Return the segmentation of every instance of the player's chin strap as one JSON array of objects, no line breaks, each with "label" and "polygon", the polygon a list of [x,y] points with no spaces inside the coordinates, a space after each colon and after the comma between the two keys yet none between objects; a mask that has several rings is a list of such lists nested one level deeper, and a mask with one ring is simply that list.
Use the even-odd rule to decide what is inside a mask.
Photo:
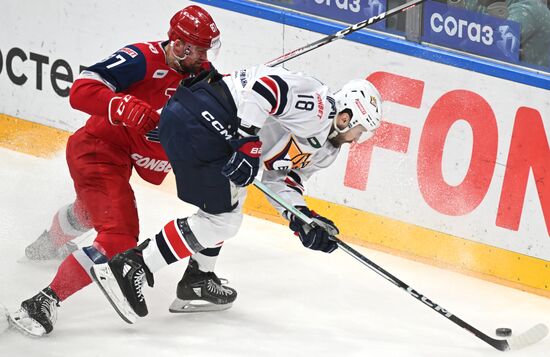
[{"label": "player's chin strap", "polygon": [[337,116],[333,119],[333,123],[332,125],[327,139],[329,140],[333,139],[342,132],[338,129],[337,124],[336,122],[338,117]]},{"label": "player's chin strap", "polygon": [[[457,325],[468,331],[483,341],[500,351],[517,350],[536,343],[540,341],[548,335],[548,330],[547,326],[541,323],[534,326],[523,333],[504,340],[495,339],[485,334],[431,300],[411,287],[376,264],[336,237],[330,237],[335,240],[339,248],[357,260],[382,277],[398,287],[404,290],[411,296]],[[265,194],[307,224],[315,226],[313,219],[307,216],[284,200],[279,195],[272,191],[260,181],[255,179],[253,184]]]},{"label": "player's chin strap", "polygon": [[172,54],[177,61],[184,61],[191,52],[190,45],[186,44],[186,46],[184,52],[184,57],[181,57],[176,54],[174,48],[174,41],[170,41],[170,46]]},{"label": "player's chin strap", "polygon": [[[334,117],[331,129],[328,138],[329,140],[335,138],[337,135],[345,133],[351,129],[351,127],[350,126],[346,126],[343,130],[338,127],[338,114],[345,110],[350,110],[348,109],[344,109]],[[352,114],[350,112],[350,118]]]}]

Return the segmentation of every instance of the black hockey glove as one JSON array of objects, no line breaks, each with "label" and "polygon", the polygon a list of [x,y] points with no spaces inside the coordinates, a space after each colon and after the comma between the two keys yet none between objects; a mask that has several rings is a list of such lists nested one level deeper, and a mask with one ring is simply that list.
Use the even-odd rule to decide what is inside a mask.
[{"label": "black hockey glove", "polygon": [[258,172],[259,168],[262,143],[257,135],[243,138],[230,140],[229,142],[235,152],[231,156],[230,160],[226,163],[222,169],[222,174],[231,180],[238,186],[246,186],[252,183]]},{"label": "black hockey glove", "polygon": [[322,251],[329,254],[337,248],[337,243],[330,237],[338,234],[339,230],[331,220],[318,214],[304,206],[295,207],[315,222],[315,226],[313,227],[303,222],[297,217],[288,211],[285,212],[285,216],[289,219],[289,228],[294,231],[296,235],[298,235],[303,245],[308,248]]}]

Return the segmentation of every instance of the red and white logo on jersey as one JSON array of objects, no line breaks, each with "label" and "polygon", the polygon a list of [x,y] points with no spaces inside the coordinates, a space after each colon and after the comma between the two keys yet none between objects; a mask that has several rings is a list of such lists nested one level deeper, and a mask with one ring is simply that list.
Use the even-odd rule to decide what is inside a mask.
[{"label": "red and white logo on jersey", "polygon": [[164,94],[169,98],[171,98],[174,93],[176,92],[176,88],[168,88],[166,89]]},{"label": "red and white logo on jersey", "polygon": [[148,47],[151,52],[155,54],[158,54],[159,52],[155,46],[155,44],[147,42],[148,46]]},{"label": "red and white logo on jersey", "polygon": [[131,156],[134,161],[135,165],[147,169],[158,172],[170,172],[171,166],[169,162],[165,160],[155,159],[143,156],[137,153],[133,153]]},{"label": "red and white logo on jersey", "polygon": [[162,69],[157,69],[153,74],[152,78],[159,79],[164,78],[169,72],[168,70]]},{"label": "red and white logo on jersey", "polygon": [[127,47],[125,47],[120,50],[120,51],[125,53],[129,55],[129,56],[133,58],[137,57],[138,53],[132,49]]},{"label": "red and white logo on jersey", "polygon": [[318,110],[317,117],[320,119],[322,119],[324,111],[324,103],[323,99],[319,93],[315,93],[316,95],[317,102],[318,106]]}]

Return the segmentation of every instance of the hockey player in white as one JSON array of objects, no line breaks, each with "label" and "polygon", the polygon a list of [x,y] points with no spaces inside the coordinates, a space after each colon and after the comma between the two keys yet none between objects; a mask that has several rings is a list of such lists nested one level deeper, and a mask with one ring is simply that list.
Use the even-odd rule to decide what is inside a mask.
[{"label": "hockey player in white", "polygon": [[[369,81],[359,79],[350,81],[333,95],[323,83],[312,77],[280,68],[257,66],[222,77],[213,72],[180,86],[163,111],[160,123],[160,139],[174,169],[180,199],[199,207],[198,212],[188,217],[171,221],[152,239],[148,239],[138,246],[114,257],[108,263],[92,266],[92,275],[115,309],[124,320],[132,324],[137,316],[145,316],[148,312],[142,290],[145,281],[153,286],[153,274],[169,264],[176,262],[206,248],[218,247],[237,233],[242,220],[242,207],[246,194],[245,186],[252,183],[260,167],[264,169],[261,182],[318,223],[314,228],[304,224],[276,203],[271,202],[289,222],[289,226],[307,248],[330,253],[338,247],[330,237],[339,233],[336,224],[308,208],[303,198],[303,183],[315,172],[330,165],[336,159],[342,144],[361,141],[370,137],[379,126],[382,116],[382,101],[378,92]],[[178,292],[178,297],[170,308],[180,312],[192,307],[193,291],[186,294]],[[208,287],[202,286],[197,295],[209,294]]]}]

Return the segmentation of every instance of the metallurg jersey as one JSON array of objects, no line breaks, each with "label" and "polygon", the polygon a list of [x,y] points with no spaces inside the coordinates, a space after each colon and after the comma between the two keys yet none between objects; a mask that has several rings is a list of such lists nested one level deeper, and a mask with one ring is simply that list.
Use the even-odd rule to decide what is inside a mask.
[{"label": "metallurg jersey", "polygon": [[[318,170],[329,166],[337,157],[339,150],[327,140],[336,112],[333,98],[329,96],[329,88],[315,78],[298,73],[294,73],[281,68],[270,68],[263,65],[235,72],[230,76],[224,78],[237,104],[239,117],[244,125],[252,125],[260,128],[259,135],[262,144],[262,157],[263,169],[262,182],[294,206],[306,205],[302,196],[304,189],[302,183]],[[280,212],[284,209],[272,201],[272,203]]]}]

